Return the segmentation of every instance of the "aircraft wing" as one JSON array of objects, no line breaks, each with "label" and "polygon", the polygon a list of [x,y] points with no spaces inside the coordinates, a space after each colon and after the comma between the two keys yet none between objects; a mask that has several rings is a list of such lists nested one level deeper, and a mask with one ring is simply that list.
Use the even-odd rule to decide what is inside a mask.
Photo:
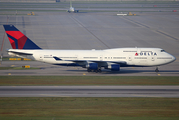
[{"label": "aircraft wing", "polygon": [[113,64],[126,65],[127,64],[126,61],[101,61],[87,60],[64,60],[60,58],[54,56],[53,58],[57,61],[60,60],[61,62],[61,60],[65,61],[69,61],[74,62],[79,64],[79,63],[83,64],[81,63],[85,64],[92,63],[96,63],[100,66],[108,66],[108,64]]}]

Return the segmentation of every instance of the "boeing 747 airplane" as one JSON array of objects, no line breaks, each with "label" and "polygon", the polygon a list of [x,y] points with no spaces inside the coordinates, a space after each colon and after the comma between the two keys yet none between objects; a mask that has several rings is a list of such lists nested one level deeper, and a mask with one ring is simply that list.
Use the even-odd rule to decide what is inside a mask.
[{"label": "boeing 747 airplane", "polygon": [[101,72],[102,68],[106,69],[110,69],[112,71],[120,71],[120,67],[145,67],[156,66],[156,70],[154,71],[158,72],[158,66],[164,65],[173,62],[176,58],[172,55],[164,51],[163,49],[159,48],[136,48],[138,47],[132,48],[119,48],[100,50],[94,50],[96,49],[88,50],[55,50],[43,49],[38,46],[17,29],[15,26],[11,25],[4,25],[5,30],[9,40],[13,49],[10,49],[7,51],[9,55],[17,56],[22,58],[26,58],[38,61],[49,63],[56,65],[69,66],[80,66],[87,69],[88,72]]}]

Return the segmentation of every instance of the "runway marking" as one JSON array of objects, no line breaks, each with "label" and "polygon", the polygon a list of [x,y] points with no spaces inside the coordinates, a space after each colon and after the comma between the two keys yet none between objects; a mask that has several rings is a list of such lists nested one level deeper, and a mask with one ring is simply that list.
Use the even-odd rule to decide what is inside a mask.
[{"label": "runway marking", "polygon": [[84,72],[83,75],[86,75]]},{"label": "runway marking", "polygon": [[138,25],[146,28],[151,28],[148,26],[135,21],[125,17],[121,17],[124,19],[128,21]]},{"label": "runway marking", "polygon": [[81,27],[84,28],[85,26],[78,20],[72,16],[71,18]]},{"label": "runway marking", "polygon": [[[125,17],[121,17],[124,19],[128,21],[138,25],[146,28],[151,29],[149,26],[145,25],[130,19]],[[171,38],[175,40],[179,40],[178,39],[168,34],[163,32],[163,31],[158,30],[154,30],[154,31],[163,35],[167,37]]]},{"label": "runway marking", "polygon": [[175,40],[179,40],[178,39],[172,36],[168,35],[168,34],[163,32],[163,31],[156,30],[156,32],[157,32],[163,35],[173,39]]},{"label": "runway marking", "polygon": [[73,17],[70,18],[74,18],[73,19],[77,24],[81,26],[85,29],[92,35],[99,41],[108,48],[111,48],[106,44],[94,34],[83,25],[80,21]]},{"label": "runway marking", "polygon": [[8,73],[8,75],[11,75],[11,73]]}]

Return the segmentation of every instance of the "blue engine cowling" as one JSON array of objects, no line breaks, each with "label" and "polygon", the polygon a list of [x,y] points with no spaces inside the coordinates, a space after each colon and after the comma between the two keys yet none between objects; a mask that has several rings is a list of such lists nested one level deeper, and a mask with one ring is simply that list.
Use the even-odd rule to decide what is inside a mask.
[{"label": "blue engine cowling", "polygon": [[111,67],[111,71],[120,71],[120,65],[118,64],[112,64]]},{"label": "blue engine cowling", "polygon": [[106,69],[110,69],[112,71],[120,71],[120,65],[118,64],[113,64],[109,65]]},{"label": "blue engine cowling", "polygon": [[94,70],[98,70],[98,64],[96,63],[89,63],[88,66],[89,69]]}]

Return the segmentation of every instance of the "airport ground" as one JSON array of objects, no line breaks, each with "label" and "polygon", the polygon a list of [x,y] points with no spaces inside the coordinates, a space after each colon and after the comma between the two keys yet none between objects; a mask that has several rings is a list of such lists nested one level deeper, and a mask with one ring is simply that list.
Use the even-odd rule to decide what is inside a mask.
[{"label": "airport ground", "polygon": [[[172,76],[179,75],[179,40],[178,7],[176,3],[172,4],[146,4],[142,3],[132,4],[120,4],[120,2],[106,4],[102,3],[95,4],[93,1],[91,4],[77,2],[74,7],[85,10],[78,13],[67,13],[61,9],[68,9],[68,3],[49,4],[37,3],[39,4],[31,3],[2,3],[0,11],[0,20],[1,24],[0,29],[0,36],[1,54],[6,57],[7,53],[6,50],[11,47],[2,25],[5,24],[13,24],[24,33],[39,46],[44,49],[77,49],[81,50],[86,49],[106,49],[110,48],[133,47],[154,47],[161,48],[165,50],[176,57],[176,61],[170,64],[158,67],[160,71],[159,75]],[[32,66],[39,66],[46,69],[43,69],[31,71],[14,71],[16,70],[8,71],[2,71],[0,75],[6,75],[9,73],[13,75],[37,75],[35,74],[44,75],[79,75],[88,74],[85,69],[81,68],[60,67],[47,64],[41,64],[38,62],[16,62],[4,61],[1,66],[21,66],[30,64]],[[121,68],[121,72],[112,74],[105,74],[108,75],[136,75],[143,76],[158,75],[154,72],[155,66],[150,68]],[[117,16],[117,14],[122,12],[124,13],[131,12],[137,15],[135,16]],[[34,11],[35,15],[27,15],[27,14]],[[176,13],[172,11],[176,9]],[[155,5],[159,7],[154,7]]]},{"label": "airport ground", "polygon": [[[12,48],[11,47],[3,28],[2,24],[13,24],[24,33],[39,46],[44,49],[102,49],[126,47],[153,47],[162,48],[176,57],[176,61],[170,64],[159,67],[160,73],[154,73],[155,67],[145,68],[121,68],[121,72],[114,73],[105,70],[105,71],[99,74],[93,73],[87,73],[85,69],[81,68],[55,66],[49,64],[32,61],[3,61],[0,67],[20,67],[25,65],[29,65],[33,68],[38,68],[40,69],[18,70],[11,69],[9,70],[0,70],[0,75],[3,76],[25,75],[30,76],[44,75],[58,76],[62,75],[67,76],[117,76],[179,76],[179,24],[179,17],[178,13],[179,9],[178,4],[174,3],[166,4],[146,4],[142,3],[134,4],[121,4],[117,2],[116,3],[106,4],[100,3],[96,4],[76,3],[76,9],[80,8],[80,9],[84,10],[78,13],[68,13],[62,10],[65,8],[69,9],[69,4],[34,4],[23,3],[19,4],[11,3],[5,3],[1,4],[0,13],[0,40],[1,52],[3,56],[7,56],[6,49]],[[2,98],[0,100],[1,109],[0,110],[0,118],[5,119],[14,119],[14,117],[18,119],[83,119],[120,119],[178,119],[178,98],[106,98],[70,98],[66,97],[38,98]],[[137,15],[135,16],[117,16],[117,14],[122,12],[125,13],[131,12]],[[35,12],[35,15],[26,15],[31,12]],[[81,106],[85,103],[92,106]],[[63,114],[63,112],[68,113],[70,114]],[[177,90],[175,94],[179,94]]]}]

